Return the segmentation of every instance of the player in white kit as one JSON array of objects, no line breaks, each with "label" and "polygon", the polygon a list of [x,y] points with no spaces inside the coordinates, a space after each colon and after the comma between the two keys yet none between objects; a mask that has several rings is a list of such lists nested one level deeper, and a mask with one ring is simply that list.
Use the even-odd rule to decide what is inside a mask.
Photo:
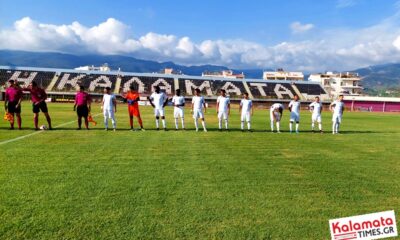
[{"label": "player in white kit", "polygon": [[114,132],[115,130],[116,132],[116,122],[114,113],[117,112],[117,104],[115,95],[111,93],[111,89],[110,87],[107,87],[104,89],[104,93],[101,107],[103,111],[105,128],[106,132],[108,129],[108,119],[111,119]]},{"label": "player in white kit", "polygon": [[223,89],[220,90],[220,95],[217,99],[216,109],[218,117],[219,127],[220,132],[222,129],[222,119],[226,120],[225,121],[225,129],[228,130],[228,122],[230,111],[230,101],[229,97],[226,96],[226,91]]},{"label": "player in white kit", "polygon": [[148,98],[148,99],[150,103],[153,107],[156,120],[156,129],[159,130],[159,119],[161,115],[163,129],[166,130],[165,114],[164,109],[168,101],[168,98],[166,94],[162,92],[161,91],[159,86],[155,86],[154,88],[154,92]]},{"label": "player in white kit", "polygon": [[[192,101],[191,111],[193,114],[194,121],[195,125],[196,131],[198,131],[198,121],[199,117],[202,121],[202,124],[204,132],[207,132],[205,121],[204,114],[206,111],[206,106],[204,98],[200,95],[200,89],[196,88],[198,89],[195,89],[195,96],[193,96]],[[204,108],[204,112],[203,111]]]},{"label": "player in white kit", "polygon": [[332,133],[334,134],[338,134],[339,132],[340,125],[342,120],[342,116],[344,111],[345,106],[343,100],[343,95],[340,95],[338,99],[330,104],[330,108],[333,113],[332,120],[333,123],[332,128]]},{"label": "player in white kit", "polygon": [[275,103],[271,106],[270,111],[270,122],[271,132],[274,132],[274,122],[276,123],[277,133],[280,133],[280,121],[282,117],[284,106],[280,103]]},{"label": "player in white kit", "polygon": [[309,105],[310,111],[312,114],[312,132],[314,133],[315,126],[315,122],[319,123],[318,124],[319,129],[320,133],[323,133],[322,128],[322,122],[321,115],[323,107],[319,97],[318,96],[314,98],[316,100]]},{"label": "player in white kit", "polygon": [[296,95],[295,95],[293,100],[289,103],[288,107],[290,112],[290,123],[289,125],[290,133],[292,133],[293,127],[293,123],[296,122],[296,133],[299,133],[300,112],[300,107],[301,103],[299,101],[299,97]]},{"label": "player in white kit", "polygon": [[240,103],[239,112],[241,112],[241,130],[244,131],[244,123],[246,120],[247,124],[247,127],[248,131],[251,131],[251,117],[253,114],[253,107],[252,100],[249,99],[249,97],[248,93],[244,93],[243,96],[243,98]]},{"label": "player in white kit", "polygon": [[181,97],[180,89],[178,89],[177,88],[176,93],[174,97],[173,95],[172,102],[174,106],[174,111],[175,127],[177,131],[179,129],[178,124],[178,118],[181,118],[182,128],[184,130],[185,130],[184,117],[184,111],[185,99],[182,95]]}]

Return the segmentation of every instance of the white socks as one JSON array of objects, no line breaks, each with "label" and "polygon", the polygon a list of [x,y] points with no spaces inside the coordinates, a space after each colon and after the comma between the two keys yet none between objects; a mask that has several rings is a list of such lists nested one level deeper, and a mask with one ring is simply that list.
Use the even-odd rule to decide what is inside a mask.
[{"label": "white socks", "polygon": [[[202,120],[202,126],[204,131],[207,132],[206,125],[205,126],[205,121]],[[198,119],[196,118],[194,122],[195,122],[196,131],[198,131]]]},{"label": "white socks", "polygon": [[104,122],[105,128],[108,128],[108,117],[104,116]]},{"label": "white socks", "polygon": [[158,130],[159,126],[159,119],[156,119],[156,127]]},{"label": "white socks", "polygon": [[[104,124],[106,129],[108,129],[108,117],[104,117]],[[116,122],[115,118],[111,118],[113,128],[116,129]]]},{"label": "white socks", "polygon": [[206,125],[205,126],[205,121],[202,121],[203,130],[206,132],[207,132]]},{"label": "white socks", "polygon": [[[300,132],[299,131],[299,123],[296,123],[295,129],[296,127],[296,133]],[[290,132],[292,132],[293,128],[293,124],[291,121],[289,127],[290,128]]]},{"label": "white socks", "polygon": [[334,123],[333,121],[332,130],[333,135],[334,134],[339,132],[340,123],[339,123],[335,121]]},{"label": "white socks", "polygon": [[[251,128],[251,122],[247,122],[247,129],[250,130]],[[241,124],[241,130],[244,130],[244,121],[242,121]]]},{"label": "white socks", "polygon": [[[322,124],[320,123],[318,123],[319,130],[322,131]],[[314,121],[312,124],[312,129],[314,132],[315,126]]]},{"label": "white socks", "polygon": [[116,121],[114,117],[112,119],[111,117],[112,124],[114,129],[116,129]]},{"label": "white socks", "polygon": [[[178,129],[179,129],[178,122],[178,118],[175,118],[175,128]],[[183,129],[185,129],[184,118],[181,118],[182,128]]]},{"label": "white socks", "polygon": [[166,124],[165,119],[162,119],[162,123],[164,130],[166,128]]},{"label": "white socks", "polygon": [[[221,131],[222,127],[222,120],[224,119],[220,118],[218,119],[219,121],[218,120],[219,124],[219,128]],[[228,119],[225,119],[225,129],[228,129]]]}]

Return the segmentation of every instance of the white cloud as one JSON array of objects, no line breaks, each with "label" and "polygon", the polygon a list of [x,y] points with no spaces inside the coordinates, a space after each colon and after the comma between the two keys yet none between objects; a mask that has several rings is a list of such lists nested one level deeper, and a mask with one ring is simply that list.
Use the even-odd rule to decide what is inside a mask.
[{"label": "white cloud", "polygon": [[[40,23],[27,17],[17,20],[12,27],[7,29],[0,29],[0,49],[11,49],[33,51],[54,51],[72,53],[122,54],[139,58],[161,61],[172,61],[182,64],[213,64],[224,65],[234,68],[278,68],[282,67],[289,70],[313,71],[336,70],[349,70],[369,65],[400,61],[400,15],[397,14],[373,26],[361,29],[314,29],[312,36],[308,36],[308,40],[282,42],[275,45],[265,45],[241,39],[220,40],[206,40],[199,42],[193,42],[189,36],[180,37],[172,34],[161,34],[150,32],[142,36],[135,36],[129,26],[115,19],[111,18],[95,26],[88,27],[76,22],[66,25],[56,25]],[[313,29],[312,25],[297,23],[295,27],[298,33]]]},{"label": "white cloud", "polygon": [[314,28],[314,25],[312,24],[302,24],[299,22],[293,22],[290,26],[291,29],[294,34],[307,32],[308,31]]}]

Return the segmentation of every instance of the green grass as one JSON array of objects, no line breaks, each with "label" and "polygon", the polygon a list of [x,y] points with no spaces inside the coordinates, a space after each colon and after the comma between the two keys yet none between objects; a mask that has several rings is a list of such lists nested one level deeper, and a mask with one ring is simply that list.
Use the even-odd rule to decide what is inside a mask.
[{"label": "green grass", "polygon": [[[258,131],[251,133],[238,131],[239,117],[237,109],[233,110],[231,118],[231,132],[218,132],[214,108],[207,113],[206,120],[210,131],[206,133],[193,131],[192,118],[187,110],[186,121],[189,131],[155,131],[151,108],[142,108],[146,132],[127,132],[128,122],[126,106],[120,105],[117,117],[119,132],[103,131],[102,116],[95,117],[99,124],[90,131],[77,131],[75,122],[53,131],[47,131],[0,146],[0,239],[329,239],[329,219],[394,209],[398,213],[400,209],[400,140],[400,116],[393,114],[365,113],[345,113],[341,135],[329,134],[331,128],[330,113],[324,111],[323,118],[326,133],[322,135],[303,132],[297,135],[288,133],[274,134],[265,131],[268,124],[268,110],[257,110],[253,119],[253,128]],[[50,104],[49,108],[55,126],[75,120],[75,115],[70,104]],[[0,121],[0,142],[31,133],[31,129],[9,131],[6,121]],[[24,127],[32,127],[31,111],[28,103],[24,103],[23,115]],[[310,114],[303,110],[301,130],[309,130]],[[170,129],[173,125],[172,110],[168,107],[167,123]],[[282,129],[288,131],[288,114],[286,110],[282,122]],[[96,105],[94,114],[101,111]]]}]

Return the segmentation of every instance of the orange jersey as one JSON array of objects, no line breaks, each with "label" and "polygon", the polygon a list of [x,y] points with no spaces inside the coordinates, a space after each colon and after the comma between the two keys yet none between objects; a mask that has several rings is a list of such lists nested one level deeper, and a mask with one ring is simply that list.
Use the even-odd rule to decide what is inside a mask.
[{"label": "orange jersey", "polygon": [[[140,97],[139,93],[135,92],[131,93],[133,92],[128,92],[125,97],[128,101],[128,105],[130,107],[138,108],[138,103],[137,99]],[[134,101],[133,104],[129,104],[129,101],[133,101],[132,100]]]}]

